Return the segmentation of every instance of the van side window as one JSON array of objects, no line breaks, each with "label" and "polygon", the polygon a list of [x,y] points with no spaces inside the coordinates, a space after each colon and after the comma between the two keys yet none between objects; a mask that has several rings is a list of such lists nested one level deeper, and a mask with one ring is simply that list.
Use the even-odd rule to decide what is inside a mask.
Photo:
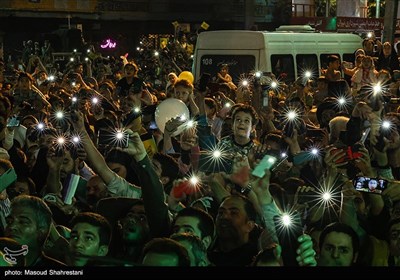
[{"label": "van side window", "polygon": [[306,71],[312,72],[311,73],[311,77],[316,78],[319,74],[318,59],[317,55],[313,54],[298,54],[300,55],[296,55],[297,71],[297,76],[299,77],[303,77]]},{"label": "van side window", "polygon": [[328,67],[328,58],[330,55],[334,55],[338,56],[341,60],[342,62],[342,58],[340,54],[336,53],[328,53],[324,54],[321,54],[320,56],[320,60],[321,66],[320,64],[320,69],[327,69]]},{"label": "van side window", "polygon": [[273,73],[276,77],[285,82],[288,84],[289,83],[294,82],[295,78],[294,60],[292,55],[271,55],[271,68]]}]

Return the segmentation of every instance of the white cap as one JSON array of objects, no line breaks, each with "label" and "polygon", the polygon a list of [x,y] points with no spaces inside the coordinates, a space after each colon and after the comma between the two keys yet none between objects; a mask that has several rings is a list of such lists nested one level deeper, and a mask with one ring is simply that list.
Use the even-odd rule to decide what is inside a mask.
[{"label": "white cap", "polygon": [[10,160],[10,158],[9,154],[6,149],[2,148],[0,148],[0,159],[3,159]]}]

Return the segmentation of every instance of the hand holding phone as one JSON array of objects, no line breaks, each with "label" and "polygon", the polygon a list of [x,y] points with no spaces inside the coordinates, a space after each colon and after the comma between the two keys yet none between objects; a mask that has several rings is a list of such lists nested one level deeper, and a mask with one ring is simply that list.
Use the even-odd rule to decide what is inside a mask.
[{"label": "hand holding phone", "polygon": [[291,214],[284,214],[281,216],[274,216],[273,219],[275,224],[275,228],[280,244],[282,248],[282,259],[285,266],[298,266],[298,263],[296,259],[297,255],[296,249],[297,249],[299,244],[297,240],[304,232],[304,225],[299,212],[295,212]]},{"label": "hand holding phone", "polygon": [[127,148],[129,144],[129,134],[122,131],[112,131],[101,129],[98,132],[97,146],[107,146],[116,147]]},{"label": "hand holding phone", "polygon": [[233,170],[233,156],[222,156],[222,155],[217,158],[215,158],[214,153],[210,151],[204,151],[200,153],[199,162],[199,171],[203,172],[207,174],[211,173],[215,173],[224,172],[228,174],[231,174]]},{"label": "hand holding phone", "polygon": [[266,169],[271,170],[273,166],[277,163],[277,157],[267,154],[261,159],[261,160],[257,166],[253,169],[252,174],[252,175],[257,177],[260,178],[264,177],[266,173],[265,171]]}]

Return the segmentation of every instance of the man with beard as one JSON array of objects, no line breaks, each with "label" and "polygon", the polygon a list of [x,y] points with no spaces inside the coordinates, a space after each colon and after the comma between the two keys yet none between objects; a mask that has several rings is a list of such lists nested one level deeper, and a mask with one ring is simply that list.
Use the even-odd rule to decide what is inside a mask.
[{"label": "man with beard", "polygon": [[148,224],[147,217],[145,213],[144,205],[142,200],[137,200],[133,205],[126,215],[126,216],[119,220],[121,226],[122,248],[117,254],[126,259],[132,260],[134,262],[138,262],[140,258],[140,255],[145,244],[149,241],[150,237],[149,225]]},{"label": "man with beard", "polygon": [[257,242],[250,241],[250,232],[255,228],[256,211],[251,201],[246,197],[239,195],[232,195],[227,197],[226,197],[220,205],[216,219],[216,229],[217,239],[214,247],[209,254],[209,260],[217,266],[243,266],[250,265],[254,256],[258,253]]},{"label": "man with beard", "polygon": [[145,212],[143,200],[139,199],[126,198],[122,197],[110,197],[99,201],[96,208],[96,212],[104,216],[109,221],[113,228],[113,233],[112,248],[110,248],[110,255],[118,259],[122,259],[131,263],[140,261],[140,255],[144,246],[150,239],[150,232],[147,217]]},{"label": "man with beard", "polygon": [[89,261],[90,257],[101,257],[107,255],[111,239],[111,227],[108,221],[102,216],[96,213],[88,212],[83,212],[74,217],[71,223],[71,236],[69,242],[69,254],[67,257],[67,264],[73,266],[85,266],[92,262]]}]

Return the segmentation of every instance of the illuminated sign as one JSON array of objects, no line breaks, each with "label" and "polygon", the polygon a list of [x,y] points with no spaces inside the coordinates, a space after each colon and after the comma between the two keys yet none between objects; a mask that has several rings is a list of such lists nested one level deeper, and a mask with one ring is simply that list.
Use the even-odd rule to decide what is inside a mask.
[{"label": "illuminated sign", "polygon": [[116,42],[113,42],[111,39],[107,39],[105,44],[99,46],[103,49],[108,48],[108,49],[112,49],[116,48]]}]

